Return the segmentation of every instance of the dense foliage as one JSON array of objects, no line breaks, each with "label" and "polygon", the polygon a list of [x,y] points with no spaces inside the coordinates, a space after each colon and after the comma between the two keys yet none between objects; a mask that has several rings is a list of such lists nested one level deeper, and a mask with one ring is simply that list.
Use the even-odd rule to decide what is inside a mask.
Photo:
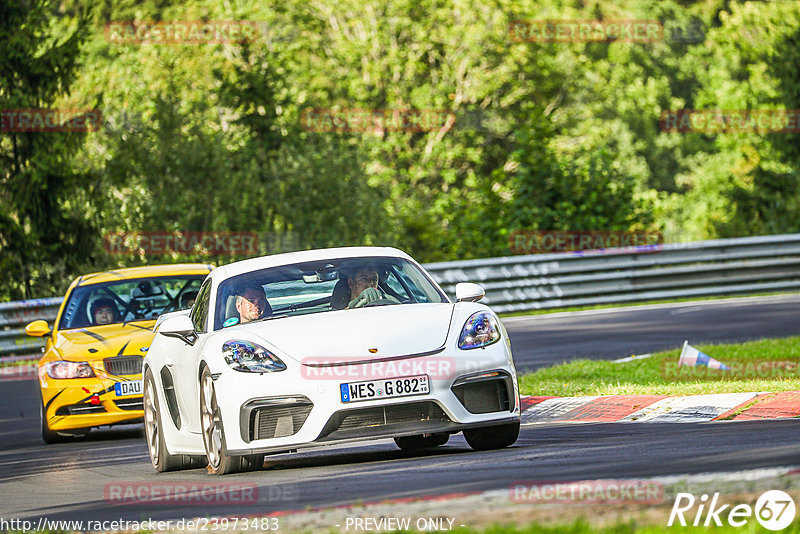
[{"label": "dense foliage", "polygon": [[[86,132],[0,132],[0,300],[62,294],[71,276],[117,266],[178,261],[228,262],[236,257],[109,255],[102,246],[108,232],[251,231],[261,235],[261,253],[315,247],[367,244],[398,246],[424,261],[507,255],[514,229],[658,231],[671,241],[800,231],[800,145],[797,132],[667,132],[658,122],[664,110],[800,109],[800,3],[791,1],[689,0],[317,0],[310,2],[67,0],[6,0],[0,4],[0,110],[46,108],[102,110],[102,129]],[[658,20],[664,33],[652,42],[543,42],[515,38],[509,30],[513,20]],[[253,21],[256,35],[239,43],[119,42],[106,26],[121,21]],[[372,109],[382,113],[433,110],[442,120],[432,127],[371,129],[308,121],[309,110],[330,110],[343,114]]]}]

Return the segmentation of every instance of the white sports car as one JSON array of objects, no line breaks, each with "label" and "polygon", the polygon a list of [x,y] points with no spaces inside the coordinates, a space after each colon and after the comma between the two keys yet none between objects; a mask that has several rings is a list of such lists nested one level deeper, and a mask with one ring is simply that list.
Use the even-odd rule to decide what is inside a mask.
[{"label": "white sports car", "polygon": [[446,443],[450,435],[461,431],[471,448],[482,450],[506,447],[517,441],[520,422],[518,385],[507,332],[489,307],[475,302],[484,296],[483,288],[467,283],[457,284],[454,304],[418,263],[401,251],[392,248],[362,247],[295,252],[241,261],[214,269],[204,281],[191,310],[161,315],[154,328],[156,335],[143,362],[145,425],[151,462],[158,471],[205,466],[219,474],[262,467],[265,454],[365,439],[392,438],[401,449],[433,447]]}]

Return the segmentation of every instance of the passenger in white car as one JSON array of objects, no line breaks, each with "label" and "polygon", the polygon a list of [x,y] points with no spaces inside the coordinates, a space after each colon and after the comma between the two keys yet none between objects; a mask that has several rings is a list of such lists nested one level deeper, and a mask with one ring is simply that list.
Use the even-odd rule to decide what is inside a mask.
[{"label": "passenger in white car", "polygon": [[359,308],[377,300],[386,299],[398,302],[397,299],[386,294],[378,288],[379,276],[377,270],[367,267],[361,267],[347,281],[350,292],[350,301],[347,308]]}]

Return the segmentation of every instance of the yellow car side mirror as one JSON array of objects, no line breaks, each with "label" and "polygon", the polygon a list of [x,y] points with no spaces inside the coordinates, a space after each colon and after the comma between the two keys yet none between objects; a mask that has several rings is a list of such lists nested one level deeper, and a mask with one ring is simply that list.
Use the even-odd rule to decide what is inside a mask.
[{"label": "yellow car side mirror", "polygon": [[25,331],[27,335],[35,337],[42,337],[52,333],[46,321],[42,320],[37,320],[30,323],[25,327]]}]

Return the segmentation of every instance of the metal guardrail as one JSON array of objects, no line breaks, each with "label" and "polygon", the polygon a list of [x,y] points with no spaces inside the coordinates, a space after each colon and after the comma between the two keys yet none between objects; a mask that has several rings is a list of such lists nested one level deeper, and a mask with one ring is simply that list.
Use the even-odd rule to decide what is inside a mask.
[{"label": "metal guardrail", "polygon": [[4,356],[4,362],[13,359],[28,359],[41,357],[41,349],[44,345],[44,338],[35,338],[25,335],[24,326],[30,322],[39,319],[45,320],[51,324],[55,320],[58,309],[63,299],[62,297],[52,298],[38,299],[23,301],[0,303],[0,356]]},{"label": "metal guardrail", "polygon": [[498,312],[506,312],[663,299],[776,292],[800,290],[800,234],[789,234],[668,244],[640,248],[502,257],[427,264],[426,268],[448,293],[455,294],[455,284],[468,281],[481,284],[487,293],[484,302]]},{"label": "metal guardrail", "polygon": [[[791,291],[800,291],[800,233],[670,244],[632,249],[613,249],[564,253],[514,256],[425,264],[426,268],[451,296],[455,294],[455,285],[460,282],[477,282],[486,290],[485,302],[498,312],[508,312],[662,299]],[[36,319],[54,320],[62,298],[0,303],[0,356],[5,360],[39,357],[43,339],[25,336],[24,325]]]}]

